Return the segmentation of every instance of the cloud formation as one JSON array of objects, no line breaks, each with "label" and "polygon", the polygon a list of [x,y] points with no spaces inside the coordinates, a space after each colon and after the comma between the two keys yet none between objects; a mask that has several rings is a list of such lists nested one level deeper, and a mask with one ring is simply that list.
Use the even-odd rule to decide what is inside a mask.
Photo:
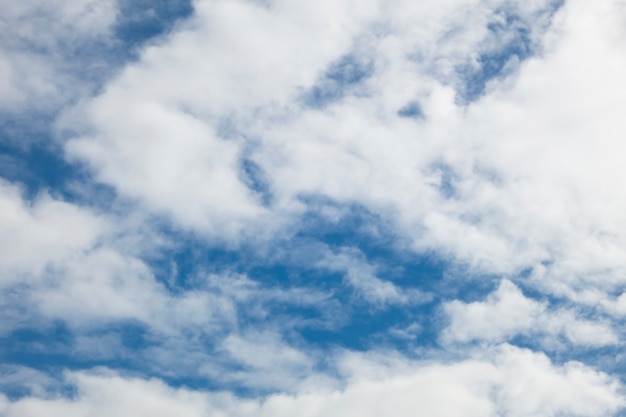
[{"label": "cloud formation", "polygon": [[[0,414],[8,416],[153,416],[410,415],[483,416],[609,416],[624,413],[623,317],[626,311],[626,200],[622,189],[626,54],[626,9],[620,0],[575,0],[317,1],[180,0],[171,6],[137,4],[130,18],[124,1],[30,1],[8,5],[0,20],[0,268],[1,355]],[[158,30],[148,31],[140,23],[160,19]]]},{"label": "cloud formation", "polygon": [[75,387],[76,395],[73,400],[50,397],[22,399],[14,402],[3,399],[0,410],[8,417],[43,413],[50,416],[104,416],[114,414],[124,416],[166,416],[174,414],[192,417],[209,415],[230,416],[287,416],[299,413],[308,416],[339,416],[354,412],[366,417],[387,414],[407,416],[420,412],[436,415],[465,416],[485,415],[505,415],[518,417],[567,415],[580,416],[601,416],[614,411],[623,404],[614,383],[605,375],[594,372],[577,363],[568,363],[561,367],[552,366],[547,357],[504,345],[496,351],[492,360],[472,359],[449,365],[398,363],[393,366],[404,365],[400,375],[388,376],[391,370],[384,365],[373,363],[379,374],[376,378],[354,374],[348,385],[339,390],[312,389],[297,395],[276,394],[263,401],[238,399],[226,393],[200,393],[185,389],[173,389],[156,380],[145,380],[122,376],[105,371],[66,374],[66,381]]}]

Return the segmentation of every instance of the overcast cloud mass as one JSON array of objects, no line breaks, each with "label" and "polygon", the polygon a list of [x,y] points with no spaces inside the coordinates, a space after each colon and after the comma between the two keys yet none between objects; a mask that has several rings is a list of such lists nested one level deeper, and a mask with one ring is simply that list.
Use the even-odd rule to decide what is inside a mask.
[{"label": "overcast cloud mass", "polygon": [[626,116],[626,2],[622,0],[20,0],[0,0],[0,417],[267,417],[296,416],[589,417],[626,416]]}]

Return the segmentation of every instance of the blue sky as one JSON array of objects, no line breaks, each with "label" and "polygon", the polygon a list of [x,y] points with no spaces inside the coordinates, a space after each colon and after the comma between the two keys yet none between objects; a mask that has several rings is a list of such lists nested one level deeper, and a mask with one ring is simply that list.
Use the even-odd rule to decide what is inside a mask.
[{"label": "blue sky", "polygon": [[191,1],[95,0],[49,1],[30,0],[4,6],[0,19],[0,416],[348,416],[625,416],[626,212],[622,181],[626,59],[624,52],[626,10],[619,0],[513,1],[504,0],[382,1],[375,0],[293,1],[202,0]]}]

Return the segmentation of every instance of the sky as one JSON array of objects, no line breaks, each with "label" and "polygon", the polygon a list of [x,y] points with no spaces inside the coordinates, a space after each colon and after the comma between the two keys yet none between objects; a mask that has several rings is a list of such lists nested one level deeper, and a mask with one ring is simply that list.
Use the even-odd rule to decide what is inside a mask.
[{"label": "sky", "polygon": [[589,417],[626,416],[626,163],[626,1],[617,0],[0,0],[0,417],[263,417],[302,416]]}]

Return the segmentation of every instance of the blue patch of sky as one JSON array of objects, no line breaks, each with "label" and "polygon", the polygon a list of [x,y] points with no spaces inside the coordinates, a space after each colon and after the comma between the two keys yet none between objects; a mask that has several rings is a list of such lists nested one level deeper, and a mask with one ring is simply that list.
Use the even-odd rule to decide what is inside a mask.
[{"label": "blue patch of sky", "polygon": [[[33,340],[48,348],[35,350],[23,343],[23,352],[11,352],[2,356],[3,363],[18,366],[28,367],[52,376],[57,380],[61,380],[62,373],[66,371],[80,371],[104,367],[120,371],[127,375],[134,375],[142,377],[158,377],[162,379],[168,384],[175,387],[189,387],[206,390],[212,390],[225,389],[224,385],[220,380],[201,376],[194,372],[173,372],[167,369],[159,369],[159,364],[145,357],[146,350],[138,347],[126,349],[122,352],[116,351],[118,357],[96,359],[74,354],[72,344],[64,345],[64,351],[52,351],[48,345],[51,341],[48,335],[43,335]],[[14,400],[31,395],[30,387],[12,384],[8,387],[2,387],[3,394],[10,396]],[[159,344],[151,344],[145,348],[159,347]],[[72,396],[67,393],[61,393],[65,397]],[[102,343],[110,343],[106,339]],[[12,335],[14,339],[20,336]]]},{"label": "blue patch of sky", "polygon": [[197,278],[199,274],[245,273],[254,259],[254,248],[243,244],[237,250],[209,242],[189,232],[172,229],[168,223],[161,223],[160,233],[173,245],[144,259],[155,273],[156,279],[164,284],[174,292],[179,292],[193,289],[198,286]]},{"label": "blue patch of sky", "polygon": [[[385,216],[371,211],[362,205],[337,203],[331,199],[314,195],[303,195],[298,198],[310,209],[302,216],[297,237],[310,237],[321,241],[328,242],[335,246],[356,246],[367,255],[369,249],[379,249],[388,248],[392,253],[402,245],[409,243],[395,233],[393,225],[385,220]],[[335,221],[329,219],[322,214],[326,209],[335,210],[339,213],[346,213]]]},{"label": "blue patch of sky", "polygon": [[[564,352],[563,358],[556,358],[564,363],[570,360],[579,361],[620,379],[621,383],[626,385],[626,356],[624,353],[624,343],[622,342],[614,346],[609,346],[596,349],[582,350],[578,352],[575,351],[571,353],[571,359],[569,358],[570,352]],[[624,322],[619,324],[623,326]]]},{"label": "blue patch of sky", "polygon": [[171,30],[178,21],[190,17],[193,12],[193,5],[191,0],[121,0],[118,4],[119,10],[118,19],[115,28],[116,37],[122,42],[122,47],[118,50],[127,57],[132,57],[145,42],[164,34]]},{"label": "blue patch of sky", "polygon": [[[118,11],[113,29],[113,40],[96,38],[92,40],[74,40],[70,43],[58,45],[54,53],[60,55],[65,63],[64,70],[70,75],[83,82],[83,87],[89,87],[92,94],[96,94],[100,92],[108,79],[112,77],[128,62],[137,59],[142,48],[147,43],[170,32],[178,22],[192,15],[193,11],[191,0],[122,0],[117,2]],[[53,116],[58,115],[54,111]]]},{"label": "blue patch of sky", "polygon": [[0,177],[10,181],[20,183],[30,198],[43,189],[53,189],[59,194],[64,195],[67,190],[63,187],[67,181],[77,177],[77,166],[68,163],[63,159],[61,146],[52,133],[54,121],[60,110],[56,109],[52,111],[25,112],[19,115],[0,114]]},{"label": "blue patch of sky", "polygon": [[[532,282],[528,283],[530,275],[527,272],[529,268],[525,268],[519,273],[511,277],[511,281],[513,281],[524,294],[527,297],[538,301],[547,303],[552,306],[563,306],[567,304],[567,298],[549,293],[535,287]],[[587,309],[583,306],[576,307],[584,314],[593,314],[593,308],[591,307]]]},{"label": "blue patch of sky", "polygon": [[51,112],[40,110],[27,110],[19,113],[9,112],[0,112],[0,145],[6,146],[3,152],[10,147],[18,148],[23,150],[32,144],[42,142],[51,142],[52,140],[48,134],[56,116],[56,111]]},{"label": "blue patch of sky", "polygon": [[317,84],[308,90],[303,96],[303,100],[306,105],[315,108],[323,108],[342,99],[352,92],[356,92],[358,87],[365,81],[374,74],[375,69],[374,65],[371,61],[363,59],[355,55],[350,54],[342,57],[338,60],[330,65]]},{"label": "blue patch of sky", "polygon": [[437,296],[441,301],[458,300],[467,303],[479,301],[484,301],[485,297],[497,289],[500,283],[502,276],[494,274],[478,274],[474,272],[470,272],[470,266],[450,261],[446,265],[442,280],[437,287]]},{"label": "blue patch of sky", "polygon": [[459,180],[459,176],[455,173],[453,167],[448,164],[444,162],[440,162],[430,166],[429,171],[434,174],[438,175],[440,180],[436,186],[441,196],[448,199],[454,198],[457,194],[457,188],[455,184]]},{"label": "blue patch of sky", "polygon": [[509,39],[502,47],[487,51],[480,54],[475,63],[464,64],[457,67],[457,72],[463,83],[462,89],[458,94],[458,99],[467,103],[477,100],[483,95],[488,82],[495,78],[507,75],[507,65],[514,60],[520,62],[529,58],[534,53],[529,24],[507,10],[502,10],[500,14],[503,18],[503,22],[492,22],[488,24],[489,36],[495,39]]},{"label": "blue patch of sky", "polygon": [[85,167],[80,164],[69,162],[63,158],[62,151],[55,143],[42,143],[35,145],[22,147],[10,142],[2,143],[0,140],[0,178],[19,186],[26,201],[34,201],[43,191],[51,194],[53,198],[99,210],[109,208],[116,203],[115,191],[110,186],[93,182],[90,174]]},{"label": "blue patch of sky", "polygon": [[[11,401],[16,401],[25,397],[32,395],[32,388],[25,384],[22,384],[16,381],[11,382],[0,387],[1,392],[5,396]],[[5,369],[3,373],[1,369],[0,371],[5,375],[9,375],[10,371],[6,370]]]},{"label": "blue patch of sky", "polygon": [[47,146],[32,146],[24,148],[8,144],[0,143],[0,177],[15,183],[19,183],[26,194],[26,199],[32,199],[43,189],[51,190],[67,198],[71,197],[65,187],[67,180],[83,177],[78,172],[77,167],[67,163],[62,159],[60,150],[51,145]]},{"label": "blue patch of sky", "polygon": [[[292,304],[287,302],[278,302],[266,307],[270,314],[263,321],[293,319],[302,324],[299,328],[307,342],[317,346],[333,345],[364,349],[385,329],[409,324],[432,314],[436,305],[444,299],[455,298],[462,292],[464,297],[480,298],[495,288],[491,280],[487,286],[473,283],[446,291],[445,271],[449,268],[448,262],[434,254],[417,255],[408,249],[402,250],[393,244],[398,240],[391,230],[370,236],[367,228],[381,224],[379,217],[356,207],[350,215],[337,222],[311,216],[302,223],[306,226],[296,235],[282,242],[272,242],[272,250],[260,252],[253,247],[244,246],[237,249],[229,249],[181,236],[177,240],[186,242],[175,251],[165,254],[155,269],[162,271],[161,280],[167,280],[170,272],[169,259],[177,264],[177,288],[189,290],[199,286],[198,274],[234,272],[244,274],[259,285],[260,291],[303,289],[327,295],[321,306]],[[377,266],[377,273],[381,278],[392,282],[401,289],[417,288],[425,292],[437,294],[437,298],[431,303],[420,305],[389,305],[383,308],[360,299],[351,286],[346,284],[343,271],[320,268],[315,265],[328,251],[338,253],[345,248],[356,248],[363,255],[363,260]],[[419,343],[433,343],[436,323],[428,321],[420,325],[426,329]],[[241,316],[249,325],[257,320],[252,309],[249,313],[244,309]],[[334,320],[340,315],[344,316],[340,321]],[[332,309],[332,316],[328,315],[327,309]]]},{"label": "blue patch of sky", "polygon": [[0,338],[0,360],[5,364],[19,365],[32,368],[46,372],[56,372],[76,362],[72,355],[68,355],[68,349],[73,340],[72,332],[62,323],[54,323],[46,327],[41,326],[37,329],[19,329],[4,335]]},{"label": "blue patch of sky", "polygon": [[[368,308],[364,305],[351,305],[350,321],[339,329],[330,329],[310,327],[302,329],[301,333],[305,340],[315,346],[324,349],[345,348],[357,351],[366,351],[380,346],[382,341],[385,345],[403,353],[411,353],[416,347],[431,348],[438,345],[437,336],[442,324],[438,318],[439,314],[438,305],[434,303],[426,303],[419,305],[391,305],[384,309],[374,308]],[[403,339],[394,335],[394,330],[406,328],[413,324],[417,324],[420,328],[413,339]]]},{"label": "blue patch of sky", "polygon": [[[260,394],[258,389],[254,389],[230,382],[220,378],[212,379],[203,376],[187,375],[183,377],[172,375],[162,375],[161,378],[170,386],[176,388],[182,388],[200,391],[229,391],[240,398],[255,398]],[[223,372],[237,371],[242,369],[225,368]]]},{"label": "blue patch of sky", "polygon": [[399,110],[398,109],[397,115],[402,118],[408,118],[415,119],[419,120],[424,118],[424,114],[422,109],[418,102],[410,102]]},{"label": "blue patch of sky", "polygon": [[269,184],[261,167],[251,159],[245,158],[240,161],[242,170],[242,182],[257,195],[262,205],[266,207],[270,205],[272,201],[272,196]]},{"label": "blue patch of sky", "polygon": [[101,346],[103,351],[93,355],[75,353],[77,336],[101,338],[106,343],[106,336],[114,335],[120,342],[121,346],[129,350],[143,349],[151,344],[147,330],[142,324],[130,321],[121,321],[111,324],[101,326],[97,329],[90,331],[82,331],[77,333],[65,323],[59,319],[45,324],[40,322],[36,328],[20,328],[0,337],[0,357],[3,362],[17,364],[47,371],[52,371],[65,367],[72,369],[97,366],[104,364],[122,367],[132,366],[134,361],[124,360],[116,346]]},{"label": "blue patch of sky", "polygon": [[478,66],[468,65],[461,66],[457,70],[464,82],[463,90],[461,94],[461,98],[463,102],[471,102],[476,100],[482,96],[489,81],[499,76],[504,75],[503,70],[512,58],[524,59],[526,55],[519,52],[523,50],[515,46],[509,46],[508,48],[497,52],[482,54],[477,61]]},{"label": "blue patch of sky", "polygon": [[[44,380],[39,380],[33,381],[35,375],[31,372],[17,366],[7,365],[2,365],[0,368],[0,374],[3,378],[0,379],[0,392],[13,402],[29,396],[36,395],[41,395],[40,388],[51,397],[71,399],[75,398],[77,393],[75,387],[69,383],[62,382],[64,377],[61,369],[55,372],[44,372],[38,371],[37,377],[43,373]],[[52,378],[49,380],[45,380],[46,377]]]},{"label": "blue patch of sky", "polygon": [[[76,332],[59,320],[46,326],[40,325],[35,329],[24,328],[13,331],[0,337],[0,361],[6,365],[26,367],[54,375],[59,375],[64,371],[91,369],[102,366],[123,371],[124,373],[148,376],[158,376],[182,385],[199,378],[193,371],[183,377],[171,371],[160,369],[160,365],[144,355],[149,349],[162,347],[163,341],[150,332],[142,324],[128,321],[124,321],[102,325],[98,329]],[[94,354],[78,349],[79,338],[91,338],[92,342],[101,344],[100,350]],[[204,388],[217,388],[217,382],[204,377],[203,382]],[[12,393],[16,396],[28,395],[27,390],[20,389]],[[119,344],[111,341],[118,340]]]},{"label": "blue patch of sky", "polygon": [[440,281],[448,262],[434,253],[426,254],[417,254],[408,247],[410,243],[397,233],[392,225],[386,223],[381,215],[372,212],[361,206],[353,205],[349,207],[348,214],[337,221],[329,221],[313,211],[303,219],[301,229],[297,236],[303,240],[307,239],[318,242],[323,242],[328,248],[338,250],[342,248],[356,248],[363,255],[363,259],[373,265],[379,266],[385,277],[397,285],[409,287],[417,287],[425,291],[431,291]]}]

